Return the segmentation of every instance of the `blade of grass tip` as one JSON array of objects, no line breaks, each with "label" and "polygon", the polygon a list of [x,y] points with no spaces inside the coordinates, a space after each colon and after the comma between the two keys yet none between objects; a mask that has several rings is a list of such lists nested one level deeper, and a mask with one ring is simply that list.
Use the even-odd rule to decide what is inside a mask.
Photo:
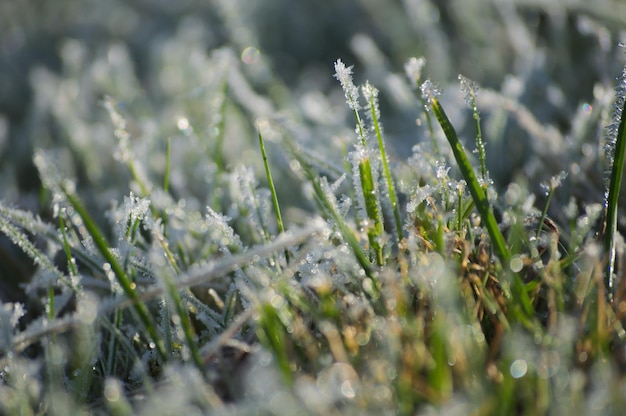
[{"label": "blade of grass tip", "polygon": [[146,305],[140,298],[134,289],[134,284],[115,257],[111,251],[107,242],[104,236],[79,199],[74,193],[69,191],[64,187],[63,191],[68,200],[79,215],[83,221],[99,252],[109,264],[125,294],[133,303],[136,311],[142,323],[145,327],[150,337],[154,343],[161,358],[166,361],[168,356],[162,341],[158,335],[157,329],[153,319]]},{"label": "blade of grass tip", "polygon": [[[617,233],[618,207],[618,201],[621,188],[622,178],[626,149],[626,118],[623,117],[626,110],[626,101],[622,96],[623,106],[619,108],[619,115],[617,115],[620,119],[616,134],[613,155],[613,161],[606,203],[606,211],[604,239],[605,247],[608,257],[608,262],[606,272],[606,284],[608,291],[608,297],[612,300],[614,290],[616,249],[615,242],[615,237]],[[626,66],[624,71],[626,72]]]},{"label": "blade of grass tip", "polygon": [[488,186],[487,181],[486,156],[485,148],[482,136],[481,122],[480,115],[476,102],[476,95],[478,88],[475,83],[462,75],[459,75],[458,78],[461,84],[461,88],[465,95],[466,103],[472,111],[476,136],[476,147],[479,159],[479,163],[481,171],[481,178],[483,181],[483,185],[485,188]]},{"label": "blade of grass tip", "polygon": [[[285,232],[279,203],[269,164],[266,153],[263,137],[259,127],[258,133],[259,143],[264,165],[269,188],[272,196],[272,201],[276,217],[278,229],[281,234]],[[284,253],[287,264],[289,263],[289,254],[287,248]]]},{"label": "blade of grass tip", "polygon": [[402,221],[400,215],[397,201],[397,197],[390,170],[383,139],[381,126],[379,120],[379,110],[377,96],[378,90],[368,83],[363,88],[364,95],[368,102],[372,124],[373,125],[383,166],[383,172],[389,193],[389,198],[394,217],[395,226],[398,238],[398,245],[402,241],[403,235]]},{"label": "blade of grass tip", "polygon": [[[363,195],[363,201],[360,201],[371,225],[367,226],[367,234],[370,245],[375,253],[378,266],[382,266],[384,262],[383,255],[382,235],[384,230],[378,199],[379,195],[376,191],[373,172],[370,159],[368,154],[364,152],[363,155],[359,155],[355,163],[358,163],[359,179],[355,184],[359,182],[362,188],[356,192]],[[363,150],[367,149],[367,135],[359,113],[360,108],[358,88],[354,84],[352,78],[352,66],[348,67],[340,60],[336,60],[335,65],[335,73],[334,77],[340,82],[349,108],[353,111],[356,123],[356,130],[360,142],[360,146]]]},{"label": "blade of grass tip", "polygon": [[[449,142],[460,170],[467,184],[477,209],[486,227],[496,254],[507,271],[510,271],[510,266],[511,254],[503,235],[491,210],[487,197],[483,188],[478,181],[470,162],[456,133],[445,112],[439,102],[437,98],[432,95],[428,98],[431,102],[431,108],[443,130],[445,135]],[[512,274],[512,293],[518,303],[515,305],[519,307],[527,317],[533,317],[533,309],[531,301],[522,281],[516,274]]]},{"label": "blade of grass tip", "polygon": [[[422,83],[422,72],[426,64],[426,59],[422,57],[418,58],[413,57],[406,63],[404,67],[406,75],[411,85],[419,91]],[[429,111],[425,111],[424,115],[426,119],[427,128],[433,148],[433,153],[438,160],[441,155],[438,146],[437,141]],[[418,94],[421,102],[425,109],[428,110],[428,102],[426,98],[423,94]]]}]

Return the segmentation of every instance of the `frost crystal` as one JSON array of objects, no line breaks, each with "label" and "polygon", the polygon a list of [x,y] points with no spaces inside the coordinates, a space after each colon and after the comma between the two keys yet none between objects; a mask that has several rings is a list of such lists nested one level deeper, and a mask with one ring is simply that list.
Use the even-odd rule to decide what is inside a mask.
[{"label": "frost crystal", "polygon": [[554,176],[553,176],[547,181],[540,184],[541,187],[545,192],[547,194],[553,191],[561,185],[563,180],[567,179],[567,174],[565,171],[561,171],[560,173]]},{"label": "frost crystal", "polygon": [[448,178],[448,173],[451,167],[447,167],[444,163],[436,162],[436,178],[440,180]]},{"label": "frost crystal", "polygon": [[103,104],[108,113],[114,127],[114,134],[119,140],[118,146],[115,152],[115,157],[122,162],[128,162],[132,157],[129,144],[130,136],[127,129],[127,121],[117,109],[117,102],[111,97],[108,96],[104,99]]},{"label": "frost crystal", "polygon": [[374,155],[371,149],[369,149],[359,144],[348,156],[352,166],[353,182],[358,213],[359,217],[363,219],[367,218],[366,202],[366,198],[363,192],[363,185],[361,179],[362,172],[361,171],[362,165],[368,161],[371,165],[371,169],[374,181],[375,190],[373,191],[377,192],[378,172],[378,159]]},{"label": "frost crystal", "polygon": [[[622,71],[615,89],[615,101],[612,106],[611,122],[607,127],[607,142],[605,150],[608,160],[612,165],[614,156],[615,146],[617,138],[619,126],[621,122],[623,114],[622,113],[624,105],[626,101],[626,64],[622,69]],[[626,43],[620,43],[619,45],[622,49],[626,49]]]},{"label": "frost crystal", "polygon": [[432,104],[432,100],[440,95],[441,95],[442,91],[437,84],[427,79],[421,86],[421,90],[422,96],[426,104],[426,109],[429,110]]},{"label": "frost crystal", "polygon": [[[367,116],[370,122],[371,129],[374,129],[376,123],[381,129],[380,115],[380,111],[378,101],[378,89],[368,82],[366,82],[362,87],[363,95],[367,102],[366,111],[367,109]],[[376,121],[373,120],[375,115]]]},{"label": "frost crystal", "polygon": [[407,62],[404,67],[407,77],[411,83],[417,85],[421,79],[423,69],[426,63],[426,59],[422,57],[418,58],[412,57]]},{"label": "frost crystal", "polygon": [[334,66],[335,68],[335,73],[334,77],[340,82],[345,95],[346,101],[351,110],[357,111],[361,108],[358,102],[359,94],[357,87],[354,84],[352,78],[352,70],[353,66],[347,67],[345,65],[341,60],[337,60]]},{"label": "frost crystal", "polygon": [[476,83],[462,75],[459,75],[458,78],[460,82],[461,86],[461,90],[464,94],[465,98],[465,103],[469,108],[474,110],[476,107],[476,98],[478,90],[479,89]]},{"label": "frost crystal", "polygon": [[413,195],[408,203],[406,208],[408,213],[413,213],[417,207],[429,197],[433,192],[433,188],[429,185],[425,185],[425,186],[417,188],[414,195]]}]

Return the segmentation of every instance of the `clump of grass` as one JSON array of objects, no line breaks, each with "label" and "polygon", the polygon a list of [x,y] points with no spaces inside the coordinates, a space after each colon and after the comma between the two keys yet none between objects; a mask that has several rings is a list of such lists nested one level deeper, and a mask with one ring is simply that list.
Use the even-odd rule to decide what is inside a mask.
[{"label": "clump of grass", "polygon": [[[352,68],[337,60],[334,69],[357,127],[347,142],[324,141],[324,135],[287,117],[271,117],[272,105],[256,92],[253,80],[227,50],[207,56],[200,47],[195,58],[218,71],[200,93],[212,98],[206,108],[193,96],[177,95],[178,103],[157,121],[143,122],[139,114],[149,111],[141,99],[107,98],[109,148],[120,183],[111,183],[97,172],[115,171],[104,158],[85,175],[61,161],[73,158],[63,151],[39,150],[34,154],[45,191],[41,199],[51,208],[46,219],[0,203],[0,229],[40,267],[25,291],[29,301],[0,304],[0,410],[5,413],[74,413],[90,411],[120,413],[286,413],[384,413],[543,414],[626,409],[621,389],[624,344],[624,283],[614,284],[619,186],[624,123],[618,111],[615,121],[616,144],[606,206],[604,250],[592,236],[599,210],[590,204],[581,215],[573,203],[566,214],[573,228],[560,230],[548,216],[559,211],[557,189],[567,178],[559,174],[548,180],[544,204],[535,208],[533,194],[521,184],[502,185],[506,192],[498,196],[488,171],[490,135],[482,127],[476,86],[463,76],[459,78],[473,117],[469,136],[476,139],[477,161],[465,150],[463,130],[454,127],[442,105],[440,91],[423,74],[425,59],[411,59],[405,68],[411,84],[421,88],[411,107],[422,103],[427,132],[417,129],[420,141],[431,141],[431,155],[417,145],[408,163],[390,164],[382,121],[387,115],[378,102],[380,91],[367,81],[359,90],[352,78]],[[265,127],[276,137],[286,166],[266,157]],[[253,147],[257,166],[238,164],[237,154]],[[104,215],[99,211],[103,188],[114,201]],[[211,129],[203,130],[201,109],[211,109]],[[250,138],[239,149],[224,138]],[[247,119],[265,117],[263,133]],[[75,153],[94,155],[93,148],[76,146]],[[259,186],[256,177],[264,173],[269,190]],[[280,197],[283,183],[298,183]],[[441,131],[450,146],[440,146]]]}]

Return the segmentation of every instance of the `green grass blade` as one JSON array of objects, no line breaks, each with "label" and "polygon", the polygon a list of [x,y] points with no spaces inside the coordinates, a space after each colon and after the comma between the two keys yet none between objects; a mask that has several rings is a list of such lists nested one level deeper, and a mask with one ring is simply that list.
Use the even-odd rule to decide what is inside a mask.
[{"label": "green grass blade", "polygon": [[368,223],[366,227],[369,242],[371,247],[375,254],[376,262],[381,267],[384,263],[382,237],[384,230],[384,225],[381,216],[378,194],[372,170],[371,161],[369,157],[365,155],[359,162],[358,168],[362,191],[364,199],[366,212],[367,216],[372,223]]},{"label": "green grass blade", "polygon": [[463,76],[461,74],[458,78],[461,84],[461,87],[466,97],[466,103],[472,111],[476,136],[476,145],[481,173],[481,178],[483,181],[483,186],[487,187],[487,183],[486,154],[482,134],[480,114],[476,102],[476,95],[477,87],[474,82]]},{"label": "green grass blade", "polygon": [[389,193],[389,200],[393,213],[395,226],[398,238],[398,245],[403,237],[403,229],[394,185],[390,170],[381,130],[378,114],[378,105],[376,97],[377,91],[374,87],[370,87],[371,90],[369,94],[364,94],[368,100],[371,119],[374,129],[382,162],[383,172]]},{"label": "green grass blade", "polygon": [[622,116],[626,110],[626,101],[621,113],[621,120],[618,127],[613,156],[613,161],[606,203],[606,211],[604,239],[605,248],[608,255],[608,262],[606,272],[606,284],[608,289],[609,299],[613,296],[615,276],[615,264],[616,254],[615,237],[617,233],[618,207],[618,202],[622,181],[622,175],[626,151],[626,118]]},{"label": "green grass blade", "polygon": [[504,267],[508,268],[511,254],[501,231],[490,207],[487,197],[483,188],[478,181],[475,173],[454,128],[450,122],[445,112],[441,106],[437,98],[431,96],[432,104],[432,110],[443,130],[445,135],[451,146],[455,159],[464,178],[467,184],[477,209],[486,227],[492,242],[495,251]]},{"label": "green grass blade", "polygon": [[205,375],[205,368],[195,339],[194,338],[194,331],[188,314],[188,310],[186,309],[181,296],[172,279],[167,273],[167,272],[162,274],[166,287],[168,293],[176,308],[185,339],[192,359],[201,374]]},{"label": "green grass blade", "polygon": [[331,218],[338,228],[343,238],[353,252],[358,263],[363,269],[365,273],[373,282],[377,291],[379,286],[377,277],[375,275],[371,262],[353,232],[333,204],[328,198],[322,187],[320,178],[316,174],[313,169],[301,154],[295,146],[287,141],[290,150],[302,168],[304,173],[309,180],[313,187],[316,198],[324,210],[324,215]]},{"label": "green grass blade", "polygon": [[[490,237],[492,245],[496,254],[500,260],[504,269],[510,271],[510,264],[511,254],[508,246],[491,209],[484,189],[480,184],[454,128],[436,97],[431,96],[431,108],[452,148],[455,159],[470,191],[472,198]],[[534,308],[521,278],[515,274],[512,274],[512,282],[511,293],[515,299],[514,309],[523,311],[519,318],[525,321],[524,316],[532,318]]]},{"label": "green grass blade", "polygon": [[100,253],[109,264],[125,294],[133,303],[136,311],[141,321],[157,349],[158,353],[163,360],[167,360],[168,356],[163,343],[159,336],[155,323],[146,305],[139,297],[130,278],[111,251],[109,246],[102,232],[88,213],[77,196],[66,189],[63,189],[67,199],[82,219],[86,228],[93,240],[95,245]]},{"label": "green grass blade", "polygon": [[[260,148],[262,155],[265,170],[268,183],[272,197],[272,201],[276,217],[278,229],[281,234],[285,232],[279,203],[269,164],[267,157],[263,138],[261,133],[259,129],[258,135]],[[289,262],[289,254],[287,250],[285,250],[285,257],[288,264]]]}]

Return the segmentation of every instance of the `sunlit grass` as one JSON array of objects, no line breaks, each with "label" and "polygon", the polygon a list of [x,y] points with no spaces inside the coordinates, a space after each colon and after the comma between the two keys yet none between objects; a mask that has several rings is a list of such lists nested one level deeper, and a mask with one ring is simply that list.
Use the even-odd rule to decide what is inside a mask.
[{"label": "sunlit grass", "polygon": [[[370,71],[377,52],[361,42],[363,62],[348,67],[339,59],[333,69],[340,86],[328,83],[327,90],[288,91],[261,53],[251,61],[226,48],[208,54],[200,40],[203,32],[189,21],[175,40],[156,49],[159,71],[150,84],[157,103],[141,87],[122,51],[114,48],[78,72],[80,47],[71,43],[61,75],[39,75],[38,106],[53,106],[60,143],[40,141],[33,159],[41,179],[41,217],[5,202],[0,204],[0,231],[38,267],[31,280],[20,287],[25,297],[0,306],[0,413],[227,414],[553,414],[622,413],[626,408],[623,392],[626,284],[618,279],[623,245],[618,229],[620,184],[624,160],[623,90],[618,88],[610,140],[611,177],[607,189],[604,224],[600,220],[602,199],[580,199],[580,172],[603,161],[591,145],[559,157],[550,146],[567,136],[542,125],[518,93],[533,80],[527,72],[496,91],[485,89],[485,108],[476,84],[459,75],[460,86],[426,73],[427,59],[410,59],[405,67],[408,83],[393,69]],[[537,153],[534,162],[524,166],[528,177],[504,184],[488,168],[504,156],[492,149],[524,144]],[[598,124],[580,131],[600,131],[610,104],[597,85],[593,112],[572,113],[571,125]],[[395,152],[396,126],[388,126],[396,113],[413,118],[407,140],[416,145],[410,153]],[[76,93],[96,86],[107,92],[93,100],[92,114],[75,106]],[[361,75],[377,77],[381,91],[370,81],[354,84]],[[223,4],[224,21],[236,19]],[[513,23],[510,9],[499,12]],[[446,84],[445,95],[434,83]]]}]

